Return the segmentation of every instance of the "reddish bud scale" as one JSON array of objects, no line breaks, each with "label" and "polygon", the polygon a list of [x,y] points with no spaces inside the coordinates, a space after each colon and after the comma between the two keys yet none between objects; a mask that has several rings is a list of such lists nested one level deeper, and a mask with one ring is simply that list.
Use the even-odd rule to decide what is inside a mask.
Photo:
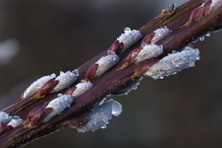
[{"label": "reddish bud scale", "polygon": [[51,93],[51,92],[56,86],[59,82],[58,80],[55,80],[55,78],[53,78],[51,79],[44,84],[39,92],[40,96],[43,96],[48,94]]},{"label": "reddish bud scale", "polygon": [[88,122],[89,120],[89,113],[88,112],[83,114],[82,114],[79,116],[73,118],[69,120],[68,125],[67,123],[68,127],[73,128],[82,126]]},{"label": "reddish bud scale", "polygon": [[94,79],[95,75],[99,65],[97,64],[95,64],[91,66],[88,70],[86,74],[86,76],[85,81],[89,81],[93,79]]},{"label": "reddish bud scale", "polygon": [[27,116],[27,120],[30,121],[31,121],[31,120],[38,110],[42,108],[42,106],[37,106],[39,107],[35,107],[35,108],[31,110]]},{"label": "reddish bud scale", "polygon": [[118,55],[120,54],[123,48],[123,43],[121,42],[120,44],[118,40],[116,40],[111,46],[109,50],[113,51],[114,52]]},{"label": "reddish bud scale", "polygon": [[189,18],[189,21],[192,22],[196,21],[200,19],[201,13],[203,7],[201,6],[199,7],[192,11],[192,12]]},{"label": "reddish bud scale", "polygon": [[150,62],[142,67],[138,72],[138,74],[143,75],[145,73],[146,73],[147,70],[154,64],[160,60],[158,59],[153,60],[152,62]]},{"label": "reddish bud scale", "polygon": [[145,43],[150,44],[152,40],[155,35],[155,33],[153,32],[144,37],[140,44],[140,47],[145,41]]},{"label": "reddish bud scale", "polygon": [[74,87],[73,87],[69,89],[64,93],[67,95],[72,95],[73,93],[77,88],[76,86]]},{"label": "reddish bud scale", "polygon": [[134,50],[128,55],[126,59],[125,64],[129,64],[133,63],[135,59],[140,52],[140,51],[144,48],[140,47]]},{"label": "reddish bud scale", "polygon": [[3,125],[0,127],[0,135],[6,132],[7,131],[8,131],[13,128],[11,127],[13,126],[7,125],[7,123]]},{"label": "reddish bud scale", "polygon": [[205,2],[201,11],[201,17],[205,17],[208,13],[211,5],[212,4],[212,0]]},{"label": "reddish bud scale", "polygon": [[52,108],[44,108],[48,105],[46,103],[45,105],[41,107],[37,107],[30,111],[30,112],[27,117],[27,120],[31,122],[32,126],[33,125],[41,124],[44,120],[49,114],[52,110]]}]

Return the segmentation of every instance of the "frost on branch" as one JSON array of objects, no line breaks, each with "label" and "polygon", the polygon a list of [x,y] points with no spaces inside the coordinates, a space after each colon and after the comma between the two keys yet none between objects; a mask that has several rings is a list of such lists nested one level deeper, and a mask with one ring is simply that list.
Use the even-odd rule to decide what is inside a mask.
[{"label": "frost on branch", "polygon": [[111,100],[106,101],[102,104],[101,105],[97,104],[95,105],[90,113],[89,117],[89,121],[84,125],[80,127],[76,127],[79,133],[80,132],[85,133],[83,132],[93,131],[93,132],[98,129],[102,128],[102,129],[106,128],[106,124],[108,124],[110,119],[113,117],[111,116],[118,116],[122,111],[122,105],[118,102],[111,99]]},{"label": "frost on branch", "polygon": [[194,67],[196,60],[198,60],[200,59],[199,55],[199,51],[198,49],[194,49],[190,47],[186,46],[185,49],[180,52],[175,52],[166,56],[149,68],[149,70],[143,75],[148,76],[149,76],[155,79],[164,78],[162,77],[173,75],[171,74],[175,74],[180,71],[186,68],[193,67]]}]

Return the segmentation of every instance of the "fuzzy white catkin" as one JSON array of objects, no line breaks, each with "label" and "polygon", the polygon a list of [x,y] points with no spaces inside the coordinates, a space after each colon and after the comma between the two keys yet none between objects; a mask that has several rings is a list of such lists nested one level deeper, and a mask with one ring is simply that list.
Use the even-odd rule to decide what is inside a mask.
[{"label": "fuzzy white catkin", "polygon": [[111,68],[119,62],[119,58],[117,54],[116,56],[115,54],[113,55],[108,55],[100,58],[96,63],[97,65],[98,63],[98,68],[96,72],[95,77],[100,77],[102,75]]},{"label": "fuzzy white catkin", "polygon": [[163,27],[161,27],[155,30],[154,32],[155,34],[152,40],[151,39],[151,43],[155,43],[162,39],[172,31],[165,26]]},{"label": "fuzzy white catkin", "polygon": [[199,55],[199,51],[198,49],[194,49],[190,47],[186,46],[185,49],[180,52],[177,52],[170,54],[159,61],[149,68],[149,70],[143,75],[148,76],[149,76],[155,79],[164,78],[162,77],[173,75],[171,74],[175,74],[183,69],[195,66],[195,62],[200,59]]},{"label": "fuzzy white catkin", "polygon": [[8,122],[12,119],[12,115],[11,117],[8,113],[0,111],[0,127],[3,123],[4,124]]},{"label": "fuzzy white catkin", "polygon": [[103,129],[106,128],[106,124],[108,124],[110,119],[113,117],[111,116],[118,116],[122,111],[122,105],[118,102],[111,99],[111,100],[106,101],[102,104],[94,107],[91,112],[89,117],[89,121],[83,126],[81,127],[77,127],[78,132],[82,132],[82,133],[90,131],[94,131],[93,132],[98,129],[103,128]]},{"label": "fuzzy white catkin", "polygon": [[11,121],[6,125],[11,126],[14,128],[18,126],[24,122],[22,119],[17,116],[16,118],[12,119],[11,120]]},{"label": "fuzzy white catkin", "polygon": [[73,92],[71,96],[74,98],[75,98],[81,95],[87,91],[91,88],[92,88],[92,84],[93,83],[89,82],[82,81],[82,82],[77,84],[76,86],[76,90]]},{"label": "fuzzy white catkin", "polygon": [[64,73],[64,72],[61,71],[60,74],[55,80],[58,80],[59,82],[56,86],[52,91],[52,93],[55,92],[57,92],[64,89],[68,87],[76,81],[78,77],[78,72],[76,71],[75,73],[73,72],[68,71]]},{"label": "fuzzy white catkin", "polygon": [[47,108],[52,108],[52,110],[49,115],[45,118],[44,122],[47,122],[52,118],[57,115],[61,114],[61,112],[65,110],[65,109],[70,107],[74,99],[69,95],[67,95],[59,94],[58,97],[50,101],[46,107]]},{"label": "fuzzy white catkin", "polygon": [[55,74],[51,74],[51,75],[44,76],[33,82],[25,91],[23,95],[24,100],[25,99],[38,92],[46,82],[53,78],[57,77],[56,76]]},{"label": "fuzzy white catkin", "polygon": [[123,48],[121,52],[123,53],[123,52],[138,41],[142,38],[142,36],[139,30],[132,30],[128,27],[127,26],[124,30],[124,33],[120,35],[117,39],[120,43],[122,42],[124,47]]},{"label": "fuzzy white catkin", "polygon": [[143,48],[139,53],[135,59],[135,63],[138,63],[149,59],[154,58],[158,56],[163,53],[163,47],[161,46],[157,46],[159,45],[153,44],[154,43],[147,45],[149,44],[143,43],[141,47],[143,47]]}]

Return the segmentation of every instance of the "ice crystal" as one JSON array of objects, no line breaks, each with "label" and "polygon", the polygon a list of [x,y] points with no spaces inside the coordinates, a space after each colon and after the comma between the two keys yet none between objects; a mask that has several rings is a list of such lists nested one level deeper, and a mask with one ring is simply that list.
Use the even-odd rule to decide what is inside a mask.
[{"label": "ice crystal", "polygon": [[90,131],[94,131],[93,132],[98,129],[103,128],[103,129],[106,128],[106,124],[108,124],[110,119],[113,117],[111,116],[118,116],[122,111],[122,105],[118,102],[111,99],[112,100],[105,101],[102,105],[98,105],[93,108],[91,112],[89,117],[89,121],[83,126],[81,127],[77,127],[78,132],[82,132],[82,133]]}]

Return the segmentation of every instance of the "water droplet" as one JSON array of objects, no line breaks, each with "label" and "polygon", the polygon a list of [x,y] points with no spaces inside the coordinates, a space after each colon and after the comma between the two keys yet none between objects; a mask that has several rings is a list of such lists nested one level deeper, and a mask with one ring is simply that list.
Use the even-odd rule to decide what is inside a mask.
[{"label": "water droplet", "polygon": [[124,32],[131,32],[131,29],[128,27],[127,26],[124,30]]},{"label": "water droplet", "polygon": [[204,37],[200,37],[199,39],[200,41],[204,41]]},{"label": "water droplet", "polygon": [[104,129],[108,126],[104,123],[105,124],[101,125],[101,128]]},{"label": "water droplet", "polygon": [[194,67],[195,66],[194,62],[190,62],[189,65],[190,67]]},{"label": "water droplet", "polygon": [[112,104],[112,115],[117,116],[122,112],[122,106],[119,102],[115,101],[113,101]]}]

